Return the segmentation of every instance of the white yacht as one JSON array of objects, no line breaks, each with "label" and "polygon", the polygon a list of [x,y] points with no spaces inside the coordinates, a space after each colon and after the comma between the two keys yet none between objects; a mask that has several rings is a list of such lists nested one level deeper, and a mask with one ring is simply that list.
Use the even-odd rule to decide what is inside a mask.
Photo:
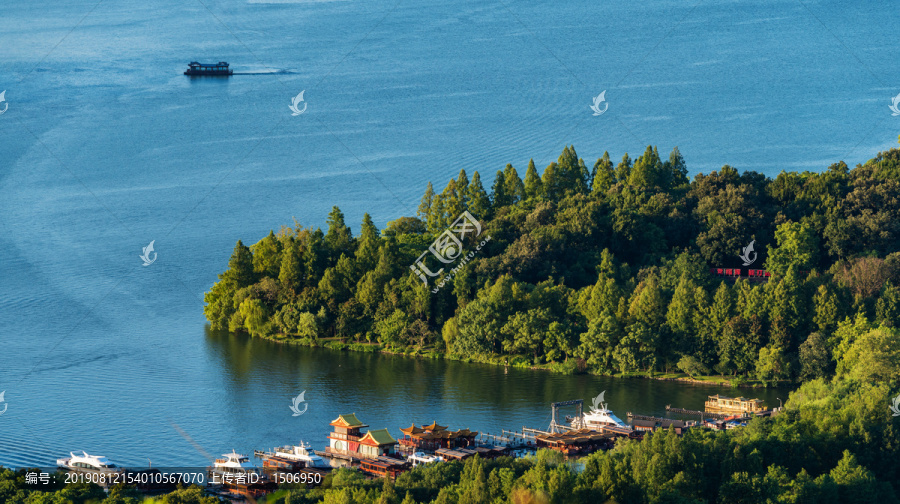
[{"label": "white yacht", "polygon": [[413,467],[423,464],[427,464],[437,462],[441,462],[444,460],[442,457],[435,455],[429,455],[423,452],[415,452],[407,457],[408,462],[410,462]]},{"label": "white yacht", "polygon": [[215,459],[214,465],[210,470],[210,475],[218,475],[220,481],[224,475],[226,479],[232,479],[239,476],[245,476],[241,479],[249,483],[261,480],[261,473],[260,469],[252,464],[246,455],[238,454],[234,450],[230,453],[223,454],[221,458]]},{"label": "white yacht", "polygon": [[594,399],[591,409],[588,413],[583,413],[581,418],[574,418],[571,422],[572,427],[581,428],[595,429],[608,426],[615,427],[629,428],[625,423],[611,412],[607,407],[607,403],[603,402],[604,391]]},{"label": "white yacht", "polygon": [[70,457],[57,459],[57,467],[74,471],[116,472],[120,469],[111,462],[104,456],[92,456],[83,451],[81,456],[70,452]]},{"label": "white yacht", "polygon": [[309,445],[301,441],[299,445],[293,446],[287,446],[276,448],[273,451],[275,456],[294,461],[302,461],[307,468],[330,468],[331,466],[321,457],[311,452]]}]

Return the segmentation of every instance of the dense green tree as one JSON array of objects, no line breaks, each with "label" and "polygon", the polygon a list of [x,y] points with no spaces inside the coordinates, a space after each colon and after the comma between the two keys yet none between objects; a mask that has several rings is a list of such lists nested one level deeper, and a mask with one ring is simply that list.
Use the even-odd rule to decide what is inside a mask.
[{"label": "dense green tree", "polygon": [[665,186],[664,181],[663,166],[661,161],[655,148],[649,145],[643,155],[636,160],[631,170],[627,181],[629,185],[650,188],[659,188]]},{"label": "dense green tree", "polygon": [[900,383],[900,330],[882,326],[865,332],[849,346],[838,366],[838,372],[842,375],[863,382],[878,381],[895,384]]},{"label": "dense green tree", "polygon": [[487,219],[490,215],[491,207],[490,200],[482,184],[479,172],[475,171],[471,181],[468,185],[466,195],[468,202],[468,209],[476,219]]},{"label": "dense green tree", "polygon": [[305,272],[299,247],[292,243],[289,247],[282,252],[281,264],[278,277],[280,284],[293,294],[298,293],[304,283]]},{"label": "dense green tree", "polygon": [[425,222],[429,222],[431,219],[430,215],[435,196],[435,192],[433,188],[432,182],[429,181],[425,192],[417,209],[417,217]]},{"label": "dense green tree", "polygon": [[900,289],[889,280],[884,283],[880,297],[876,305],[876,321],[888,326],[896,328],[900,328]]},{"label": "dense green tree", "polygon": [[817,237],[813,228],[807,222],[787,222],[780,225],[776,230],[775,235],[778,246],[769,250],[765,265],[767,270],[779,275],[785,275],[790,267],[794,266],[800,270],[810,270],[816,265],[819,246]]},{"label": "dense green tree", "polygon": [[544,192],[541,179],[536,170],[533,159],[530,159],[526,172],[526,175],[524,181],[525,198],[538,198],[542,197]]},{"label": "dense green tree", "polygon": [[330,256],[336,260],[342,254],[348,253],[352,252],[353,242],[352,234],[350,228],[345,224],[344,215],[336,205],[329,214],[327,219],[328,229],[324,237],[324,242],[330,253]]},{"label": "dense green tree", "polygon": [[515,168],[511,164],[507,164],[504,173],[504,185],[505,193],[509,199],[510,204],[516,204],[526,198],[525,187]]},{"label": "dense green tree", "polygon": [[492,188],[491,201],[492,207],[495,212],[502,208],[511,204],[513,196],[509,194],[506,186],[504,172],[499,170],[495,174],[494,182]]},{"label": "dense green tree", "polygon": [[679,341],[682,352],[691,352],[696,349],[694,341],[697,330],[695,323],[695,316],[699,311],[696,306],[695,291],[696,287],[687,275],[683,275],[675,290],[667,310],[667,324],[669,328]]},{"label": "dense green tree", "polygon": [[724,326],[718,349],[719,353],[719,368],[725,370],[746,375],[754,370],[761,343],[757,335],[753,332],[750,322],[742,317],[737,316],[729,320]]},{"label": "dense green tree", "polygon": [[818,287],[814,300],[815,312],[814,321],[820,332],[826,335],[831,335],[837,327],[838,321],[842,319],[843,312],[838,302],[837,297],[832,288],[825,284]]},{"label": "dense green tree", "polygon": [[609,374],[615,371],[616,365],[614,358],[614,352],[624,335],[623,329],[612,312],[605,311],[591,321],[586,332],[581,335],[578,350],[578,355],[585,359],[589,367],[601,373]]},{"label": "dense green tree", "polygon": [[251,251],[253,255],[253,269],[255,274],[260,278],[265,277],[278,278],[281,260],[282,245],[272,230],[267,236],[251,247]]},{"label": "dense green tree", "polygon": [[619,182],[625,183],[629,180],[632,167],[632,162],[628,154],[624,154],[620,163],[616,166],[615,171],[616,180]]},{"label": "dense green tree", "polygon": [[680,187],[689,184],[687,176],[688,171],[687,170],[686,163],[677,146],[675,146],[670,154],[668,162],[665,164],[665,168],[668,173],[667,176],[667,182],[669,187]]},{"label": "dense green tree", "polygon": [[661,291],[657,277],[651,274],[646,280],[642,282],[636,287],[631,299],[629,310],[629,319],[634,322],[643,324],[647,328],[661,328],[666,321],[667,311],[667,305]]},{"label": "dense green tree", "polygon": [[615,173],[608,152],[604,152],[604,154],[595,164],[593,168],[592,179],[592,193],[595,195],[604,195],[615,183]]},{"label": "dense green tree", "polygon": [[238,240],[228,264],[228,270],[225,275],[228,281],[232,283],[234,290],[252,285],[256,281],[257,277],[254,271],[253,262],[253,257],[251,251],[248,247],[244,246],[242,242]]},{"label": "dense green tree", "polygon": [[808,380],[820,378],[824,378],[830,375],[831,361],[831,357],[826,338],[817,332],[812,334],[800,345],[799,354],[799,359],[801,368],[800,375],[801,379]]},{"label": "dense green tree", "polygon": [[619,370],[624,373],[635,370],[650,370],[655,368],[657,360],[656,355],[658,342],[657,337],[658,333],[643,323],[637,322],[628,326],[623,338],[619,342],[614,352],[614,359]]},{"label": "dense green tree", "polygon": [[469,191],[469,186],[470,182],[465,169],[461,169],[457,177],[456,181],[456,187],[462,201],[463,206],[467,208],[469,201],[468,197]]},{"label": "dense green tree", "polygon": [[778,346],[770,345],[760,349],[758,360],[756,367],[757,378],[766,385],[773,385],[789,377],[789,365],[785,357],[783,349]]}]

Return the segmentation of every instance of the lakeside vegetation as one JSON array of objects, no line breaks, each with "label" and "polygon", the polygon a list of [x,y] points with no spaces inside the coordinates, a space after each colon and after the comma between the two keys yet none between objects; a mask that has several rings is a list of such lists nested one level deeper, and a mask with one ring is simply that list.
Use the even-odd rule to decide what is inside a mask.
[{"label": "lakeside vegetation", "polygon": [[[729,166],[688,180],[686,164],[676,147],[665,161],[652,146],[634,161],[626,154],[616,166],[606,153],[590,167],[569,147],[539,175],[532,161],[522,178],[511,164],[497,173],[489,193],[476,170],[470,178],[464,170],[438,194],[429,183],[416,216],[398,217],[379,232],[368,213],[355,237],[336,206],[328,216],[326,231],[299,225],[284,227],[249,247],[238,241],[226,270],[205,297],[205,314],[212,327],[311,345],[447,357],[464,360],[544,367],[558,371],[629,375],[682,372],[691,377],[724,376],[734,383],[800,381],[833,376],[847,359],[869,360],[874,368],[896,354],[876,354],[863,348],[875,341],[897,348],[900,319],[900,190],[900,151],[892,149],[851,170],[841,161],[818,173],[781,172],[774,180],[752,171],[741,173]],[[463,210],[475,216],[491,239],[442,289],[432,292],[440,277],[426,286],[409,267]],[[759,255],[753,266],[772,272],[769,282],[725,281],[710,274],[710,267],[741,267],[740,253],[753,239]]]},{"label": "lakeside vegetation", "polygon": [[[272,504],[408,504],[417,503],[450,504],[717,504],[786,504],[801,503],[832,504],[898,504],[900,464],[900,418],[892,417],[888,406],[900,373],[900,361],[891,364],[894,381],[868,381],[862,362],[831,380],[815,379],[803,384],[788,397],[783,413],[771,418],[754,418],[746,428],[723,431],[690,428],[683,437],[670,430],[648,434],[643,441],[621,439],[611,451],[597,452],[579,460],[580,468],[564,463],[557,452],[540,450],[535,458],[483,460],[476,456],[463,462],[444,462],[416,468],[393,481],[368,479],[354,469],[335,469],[318,488],[286,488],[257,501]],[[197,486],[147,500],[132,489],[117,486],[107,497],[99,486],[82,484],[44,490],[25,484],[24,469],[16,472],[0,468],[0,502],[15,504],[155,504],[213,504],[219,500],[205,496]]]},{"label": "lakeside vegetation", "polygon": [[[590,172],[571,147],[539,177],[531,164],[523,182],[511,167],[499,174],[489,196],[475,173],[470,182],[462,172],[441,194],[427,191],[418,217],[401,217],[379,232],[367,215],[358,238],[353,236],[337,208],[331,213],[326,232],[297,225],[274,232],[250,248],[238,242],[227,269],[206,297],[210,326],[300,344],[346,345],[353,350],[410,352],[595,373],[671,373],[678,368],[699,379],[710,370],[741,380],[800,382],[778,416],[752,419],[746,428],[723,431],[690,428],[683,437],[666,430],[647,435],[643,441],[620,440],[613,449],[583,457],[576,468],[547,450],[527,459],[470,460],[419,467],[391,481],[365,479],[358,471],[338,469],[317,489],[282,489],[264,499],[270,504],[475,504],[586,504],[899,503],[900,417],[891,416],[891,398],[900,394],[900,253],[900,151],[891,150],[852,170],[839,162],[820,174],[780,174],[774,181],[753,172],[739,174],[731,167],[688,181],[677,149],[665,163],[649,148],[640,159],[613,167],[605,155]],[[492,238],[449,285],[433,294],[408,268],[462,208],[476,215]],[[139,504],[145,497],[121,487],[106,495],[95,485],[76,485],[47,491],[24,484],[24,473],[0,469],[0,501],[15,504]],[[709,266],[741,267],[736,255],[755,238],[760,260],[774,275],[767,283],[725,282],[710,275]],[[159,504],[213,504],[196,486],[153,499]]]}]

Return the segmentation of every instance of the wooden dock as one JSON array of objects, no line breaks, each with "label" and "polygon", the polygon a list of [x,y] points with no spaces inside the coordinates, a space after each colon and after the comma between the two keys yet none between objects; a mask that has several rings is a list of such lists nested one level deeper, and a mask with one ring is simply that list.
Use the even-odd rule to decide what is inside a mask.
[{"label": "wooden dock", "polygon": [[[666,405],[666,410],[673,413],[683,414],[690,415],[698,415],[702,419],[706,418],[723,419],[733,415],[717,413],[712,413],[696,410],[692,410],[681,408],[673,408],[669,405]],[[629,411],[628,416],[630,417],[632,416]],[[639,416],[634,418],[641,418]]]},{"label": "wooden dock", "polygon": [[651,421],[659,423],[666,422],[670,422],[674,420],[672,419],[661,417],[650,416],[637,414],[637,415],[628,412],[626,416],[630,419],[633,419]]},{"label": "wooden dock", "polygon": [[531,429],[523,426],[521,432],[502,429],[500,435],[488,433],[479,433],[479,440],[483,442],[488,441],[505,446],[513,449],[527,447],[534,447],[535,435],[546,434],[546,432],[535,429]]}]

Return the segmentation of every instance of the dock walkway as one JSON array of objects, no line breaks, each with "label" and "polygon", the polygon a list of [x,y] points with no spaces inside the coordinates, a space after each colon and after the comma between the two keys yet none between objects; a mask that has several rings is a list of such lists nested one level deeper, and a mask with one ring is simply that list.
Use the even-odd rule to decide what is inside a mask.
[{"label": "dock walkway", "polygon": [[[701,419],[708,418],[723,419],[731,415],[727,414],[713,413],[705,412],[697,410],[692,410],[681,408],[673,408],[669,405],[667,405],[665,410],[670,412],[675,413],[691,415],[698,415]],[[628,416],[630,417],[632,416],[629,411]],[[634,418],[640,418],[639,416]]]}]

